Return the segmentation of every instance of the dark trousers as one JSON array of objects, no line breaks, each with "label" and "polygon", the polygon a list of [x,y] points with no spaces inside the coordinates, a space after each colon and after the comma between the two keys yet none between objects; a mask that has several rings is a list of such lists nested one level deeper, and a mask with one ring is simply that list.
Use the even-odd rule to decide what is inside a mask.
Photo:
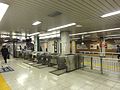
[{"label": "dark trousers", "polygon": [[120,54],[118,54],[117,58],[120,59]]},{"label": "dark trousers", "polygon": [[5,63],[7,63],[7,59],[8,57],[7,56],[3,56]]},{"label": "dark trousers", "polygon": [[10,59],[10,54],[8,54],[8,59]]}]

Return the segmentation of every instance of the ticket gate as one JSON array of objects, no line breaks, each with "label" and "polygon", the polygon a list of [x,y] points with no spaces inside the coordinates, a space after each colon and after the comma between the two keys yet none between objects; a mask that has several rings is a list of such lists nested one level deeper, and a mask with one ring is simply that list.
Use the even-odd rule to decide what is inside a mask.
[{"label": "ticket gate", "polygon": [[59,54],[53,53],[52,55],[51,53],[51,58],[49,64],[51,66],[57,65],[58,57],[59,59]]},{"label": "ticket gate", "polygon": [[36,60],[37,62],[37,51],[36,53],[35,51],[31,53],[32,55],[31,61],[35,62]]},{"label": "ticket gate", "polygon": [[66,71],[71,71],[76,69],[75,63],[77,62],[75,62],[77,58],[76,59],[75,55],[69,54],[71,55],[66,55],[65,59],[66,63],[66,68],[67,66]]},{"label": "ticket gate", "polygon": [[78,69],[82,66],[83,58],[79,56],[81,55],[78,54],[68,54],[60,56],[59,56],[57,60],[58,69],[65,69],[65,67],[67,72],[72,71]]},{"label": "ticket gate", "polygon": [[57,59],[58,70],[65,69],[66,69],[66,65],[65,56],[59,56],[58,61]]},{"label": "ticket gate", "polygon": [[16,51],[15,57],[18,58],[19,58],[20,52],[21,51],[17,50]]},{"label": "ticket gate", "polygon": [[28,50],[24,51],[24,59],[27,60],[31,60],[32,58],[32,51],[31,50]]},{"label": "ticket gate", "polygon": [[38,64],[42,63],[42,54],[44,53],[37,53],[37,62]]},{"label": "ticket gate", "polygon": [[37,61],[38,64],[47,65],[49,66],[51,57],[52,56],[48,53],[38,53],[37,56],[38,63]]}]

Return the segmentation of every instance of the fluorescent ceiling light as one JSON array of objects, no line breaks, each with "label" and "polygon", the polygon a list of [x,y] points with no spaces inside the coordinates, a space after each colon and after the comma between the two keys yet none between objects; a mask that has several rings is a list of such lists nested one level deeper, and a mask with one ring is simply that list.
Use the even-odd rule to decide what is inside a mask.
[{"label": "fluorescent ceiling light", "polygon": [[106,14],[105,14],[101,16],[102,18],[111,16],[115,15],[120,14],[120,10],[118,11],[113,12]]},{"label": "fluorescent ceiling light", "polygon": [[40,21],[37,21],[32,24],[33,25],[37,25],[41,23]]},{"label": "fluorescent ceiling light", "polygon": [[120,28],[113,28],[111,29],[107,29],[94,31],[88,32],[78,33],[74,34],[70,34],[70,36],[81,35],[87,34],[98,33],[102,32],[111,31],[120,30]]},{"label": "fluorescent ceiling light", "polygon": [[28,36],[34,36],[40,34],[40,32],[36,32],[36,33],[29,34]]},{"label": "fluorescent ceiling light", "polygon": [[109,31],[119,30],[120,28],[111,28],[113,29],[108,29],[95,31],[87,32],[90,33],[96,33]]},{"label": "fluorescent ceiling light", "polygon": [[[18,33],[12,32],[12,35],[15,36],[25,36],[27,34],[23,33]],[[9,34],[10,34],[10,33],[9,32]]]},{"label": "fluorescent ceiling light", "polygon": [[44,39],[53,38],[60,37],[60,34],[56,34],[48,36],[40,37],[40,39]]},{"label": "fluorescent ceiling light", "polygon": [[82,27],[82,25],[76,25],[76,27]]},{"label": "fluorescent ceiling light", "polygon": [[9,6],[9,5],[2,3],[0,3],[0,21],[1,21],[3,17]]},{"label": "fluorescent ceiling light", "polygon": [[1,38],[7,38],[11,36],[5,35],[1,35]]},{"label": "fluorescent ceiling light", "polygon": [[72,40],[76,40],[81,38],[72,38]]},{"label": "fluorescent ceiling light", "polygon": [[12,36],[13,39],[17,38],[17,36]]},{"label": "fluorescent ceiling light", "polygon": [[119,36],[115,37],[107,37],[107,39],[113,39],[120,38]]},{"label": "fluorescent ceiling light", "polygon": [[6,35],[11,34],[8,32],[1,32],[2,36],[3,34]]},{"label": "fluorescent ceiling light", "polygon": [[71,34],[68,36],[73,36],[80,35],[89,34],[86,32],[81,33]]},{"label": "fluorescent ceiling light", "polygon": [[69,24],[68,24],[61,26],[49,29],[47,30],[49,31],[60,30],[60,29],[72,26],[76,25],[76,23],[71,23]]},{"label": "fluorescent ceiling light", "polygon": [[8,40],[4,40],[4,42],[10,41]]},{"label": "fluorescent ceiling light", "polygon": [[80,43],[83,45],[84,45],[84,42]]},{"label": "fluorescent ceiling light", "polygon": [[55,31],[51,32],[45,33],[39,35],[40,37],[47,36],[55,34],[60,34],[60,31]]},{"label": "fluorescent ceiling light", "polygon": [[112,35],[106,35],[106,37],[111,37],[120,36],[120,34],[116,34]]},{"label": "fluorescent ceiling light", "polygon": [[13,37],[15,35],[17,34],[14,32],[12,32]]},{"label": "fluorescent ceiling light", "polygon": [[21,33],[22,36],[25,36],[27,34],[25,33]]}]

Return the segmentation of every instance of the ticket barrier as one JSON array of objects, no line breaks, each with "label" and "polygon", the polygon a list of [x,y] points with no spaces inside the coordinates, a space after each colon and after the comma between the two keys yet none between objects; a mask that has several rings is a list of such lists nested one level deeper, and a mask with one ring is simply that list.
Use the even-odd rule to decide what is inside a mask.
[{"label": "ticket barrier", "polygon": [[43,52],[39,53],[41,52],[37,53],[37,57],[35,58],[37,58],[37,62],[38,64],[42,63],[42,57],[43,59],[42,54],[45,54]]},{"label": "ticket barrier", "polygon": [[69,72],[67,71],[72,71],[76,69],[75,63],[76,65],[76,61],[78,58],[73,54],[69,54],[65,56],[66,66],[66,71]]},{"label": "ticket barrier", "polygon": [[18,58],[19,58],[19,50],[16,50],[15,57]]},{"label": "ticket barrier", "polygon": [[67,56],[62,55],[58,57],[57,61],[58,69],[57,67],[58,70],[65,69],[66,69],[66,64],[65,57]]},{"label": "ticket barrier", "polygon": [[46,59],[46,63],[44,63],[50,67],[51,65],[50,61],[51,63],[51,54],[50,53],[46,53],[45,57]]},{"label": "ticket barrier", "polygon": [[32,52],[32,56],[31,61],[34,61],[32,62],[37,61],[37,52],[33,51],[35,52]]},{"label": "ticket barrier", "polygon": [[22,51],[20,50],[16,50],[15,53],[15,57],[18,58],[22,57]]},{"label": "ticket barrier", "polygon": [[78,54],[67,54],[65,58],[66,62],[66,68],[67,66],[66,70],[67,72],[71,71],[76,70],[83,67],[83,57],[82,57]]},{"label": "ticket barrier", "polygon": [[15,56],[15,58],[19,58],[19,51],[17,50],[15,50],[14,58]]},{"label": "ticket barrier", "polygon": [[50,73],[57,75],[58,75],[58,76],[67,72],[69,72],[77,69],[76,64],[77,61],[76,60],[78,59],[78,55],[73,55],[75,54],[71,55],[73,54],[67,54],[65,55],[60,55],[57,60],[57,70],[50,71]]},{"label": "ticket barrier", "polygon": [[81,62],[82,59],[79,54],[64,54],[66,55],[61,55],[57,57],[57,70],[51,71],[51,73],[58,75],[60,75],[64,73],[73,71],[78,69],[81,68],[81,64],[82,60]]},{"label": "ticket barrier", "polygon": [[52,66],[57,65],[57,62],[60,55],[56,53],[52,53],[51,56],[49,63],[49,66]]},{"label": "ticket barrier", "polygon": [[50,66],[49,63],[50,63],[51,55],[48,53],[38,53],[37,56],[38,63],[37,61],[38,64],[46,65]]},{"label": "ticket barrier", "polygon": [[27,60],[31,60],[32,58],[32,51],[31,50],[28,50],[24,51],[24,59]]}]

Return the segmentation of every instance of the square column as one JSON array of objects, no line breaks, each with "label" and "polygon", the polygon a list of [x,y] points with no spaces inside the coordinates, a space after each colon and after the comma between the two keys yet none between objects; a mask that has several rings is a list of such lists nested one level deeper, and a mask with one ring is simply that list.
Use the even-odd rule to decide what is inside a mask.
[{"label": "square column", "polygon": [[40,36],[36,35],[34,37],[34,51],[40,51],[40,44],[39,37]]},{"label": "square column", "polygon": [[101,51],[100,56],[105,56],[105,52],[106,46],[105,38],[101,38],[101,44],[100,42]]},{"label": "square column", "polygon": [[76,43],[73,39],[72,41],[72,54],[75,54],[76,52]]},{"label": "square column", "polygon": [[60,34],[61,40],[61,52],[62,50],[61,54],[70,54],[70,41],[69,32],[64,32],[66,31],[60,33],[62,34]]}]

